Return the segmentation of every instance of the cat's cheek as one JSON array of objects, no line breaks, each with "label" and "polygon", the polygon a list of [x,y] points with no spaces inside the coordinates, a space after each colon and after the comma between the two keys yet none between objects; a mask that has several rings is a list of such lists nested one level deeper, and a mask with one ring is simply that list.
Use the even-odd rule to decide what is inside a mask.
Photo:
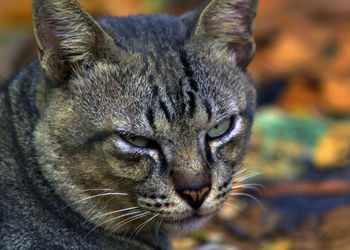
[{"label": "cat's cheek", "polygon": [[111,174],[117,177],[121,178],[130,179],[136,181],[144,181],[147,177],[149,174],[151,166],[151,162],[148,160],[141,157],[133,160],[132,161],[128,160],[124,160],[123,158],[118,158],[111,156],[110,155],[107,159],[107,163],[108,163]]},{"label": "cat's cheek", "polygon": [[140,160],[139,162],[135,163],[133,163],[123,162],[116,159],[114,161],[113,159],[108,161],[111,168],[112,173],[117,177],[134,180],[135,181],[144,181],[147,176],[148,176],[150,169],[149,162]]},{"label": "cat's cheek", "polygon": [[212,189],[209,195],[206,200],[203,204],[202,208],[204,213],[206,214],[216,212],[220,207],[224,201],[227,194],[231,187],[232,181],[232,170],[229,168],[224,164],[219,164],[213,169],[212,178]]},{"label": "cat's cheek", "polygon": [[244,143],[240,140],[235,140],[230,143],[226,145],[222,148],[220,153],[221,155],[221,159],[225,159],[225,160],[224,164],[228,166],[227,167],[231,169],[241,160],[242,156],[243,153],[244,155],[245,149]]},{"label": "cat's cheek", "polygon": [[102,150],[103,148],[104,155],[108,165],[108,169],[110,170],[110,174],[120,178],[131,179],[135,181],[142,181],[146,179],[149,174],[151,170],[152,166],[152,161],[143,156],[119,152],[112,146],[109,144],[104,144]]}]

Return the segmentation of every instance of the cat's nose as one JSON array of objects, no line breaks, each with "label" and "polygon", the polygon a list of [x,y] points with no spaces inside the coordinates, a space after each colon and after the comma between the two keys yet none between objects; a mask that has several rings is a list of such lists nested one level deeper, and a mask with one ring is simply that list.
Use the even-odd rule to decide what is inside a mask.
[{"label": "cat's nose", "polygon": [[211,187],[208,185],[205,186],[198,189],[186,189],[176,190],[179,195],[190,205],[193,209],[198,210],[208,195],[210,191]]},{"label": "cat's nose", "polygon": [[177,169],[174,171],[170,171],[170,175],[173,181],[176,193],[190,206],[197,211],[199,209],[209,194],[211,189],[211,175],[209,170],[205,168],[200,165],[195,165],[189,169]]}]

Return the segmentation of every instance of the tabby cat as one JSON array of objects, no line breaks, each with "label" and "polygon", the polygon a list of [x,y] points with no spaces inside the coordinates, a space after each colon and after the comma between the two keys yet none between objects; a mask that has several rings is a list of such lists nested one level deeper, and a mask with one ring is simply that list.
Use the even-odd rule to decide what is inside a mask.
[{"label": "tabby cat", "polygon": [[173,232],[186,232],[194,230],[210,219],[223,205],[247,149],[255,106],[256,93],[246,69],[255,52],[252,31],[258,0],[212,0],[195,10],[178,17],[166,15],[126,17],[107,17],[95,20],[74,0],[32,0],[34,29],[38,50],[39,59],[20,71],[0,91],[0,221],[0,249],[171,249],[169,236]]}]

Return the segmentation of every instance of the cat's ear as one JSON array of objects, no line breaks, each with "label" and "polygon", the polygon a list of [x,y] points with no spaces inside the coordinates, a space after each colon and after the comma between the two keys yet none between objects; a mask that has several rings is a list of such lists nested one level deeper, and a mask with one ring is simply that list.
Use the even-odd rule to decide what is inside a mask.
[{"label": "cat's ear", "polygon": [[252,59],[255,53],[255,45],[252,31],[257,10],[258,0],[213,0],[207,2],[204,6],[194,11],[188,13],[182,16],[183,21],[191,28],[191,38],[197,41],[200,40],[206,43],[210,46],[214,46],[216,50],[223,50],[222,52],[231,56],[235,61],[237,66],[244,69]]},{"label": "cat's ear", "polygon": [[66,81],[70,76],[74,68],[84,64],[88,64],[101,58],[116,57],[117,52],[113,40],[85,10],[74,0],[33,0],[32,5],[35,39],[36,37],[40,62],[46,76],[56,83]]}]

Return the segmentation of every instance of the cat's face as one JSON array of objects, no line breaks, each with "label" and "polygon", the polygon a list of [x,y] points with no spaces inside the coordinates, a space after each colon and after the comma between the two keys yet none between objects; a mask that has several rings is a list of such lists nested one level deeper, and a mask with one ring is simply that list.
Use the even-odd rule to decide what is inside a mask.
[{"label": "cat's face", "polygon": [[[42,116],[35,133],[35,142],[43,172],[60,196],[70,205],[92,223],[112,231],[138,233],[143,227],[148,229],[161,227],[167,230],[179,230],[188,231],[196,228],[209,219],[222,205],[231,189],[233,176],[239,167],[247,147],[255,104],[255,92],[249,76],[244,70],[253,49],[251,42],[244,44],[236,36],[233,43],[238,49],[231,52],[229,48],[222,48],[224,42],[219,39],[209,39],[211,21],[220,6],[224,15],[226,8],[235,8],[237,15],[246,15],[250,26],[254,16],[257,1],[223,1],[212,1],[204,11],[199,10],[181,17],[134,18],[126,36],[122,26],[114,25],[126,21],[102,19],[101,24],[109,34],[99,33],[100,38],[111,52],[96,52],[93,48],[86,49],[90,54],[80,52],[85,58],[76,59],[77,52],[67,52],[65,61],[52,56],[52,46],[46,55],[44,42],[63,38],[55,30],[48,40],[40,39],[40,29],[53,29],[53,24],[37,28],[37,36],[43,69],[52,83],[57,77],[57,72],[68,76],[58,80],[61,85],[48,87],[49,83],[41,83],[47,87],[38,101]],[[54,1],[46,6],[49,18],[58,14],[49,11],[58,3],[73,3],[67,1]],[[74,13],[79,10],[81,15],[88,15],[74,3]],[[88,32],[101,32],[96,23],[90,23],[95,26]],[[143,22],[144,28],[134,25]],[[66,47],[60,50],[59,58]],[[115,41],[110,45],[110,37]]]}]

